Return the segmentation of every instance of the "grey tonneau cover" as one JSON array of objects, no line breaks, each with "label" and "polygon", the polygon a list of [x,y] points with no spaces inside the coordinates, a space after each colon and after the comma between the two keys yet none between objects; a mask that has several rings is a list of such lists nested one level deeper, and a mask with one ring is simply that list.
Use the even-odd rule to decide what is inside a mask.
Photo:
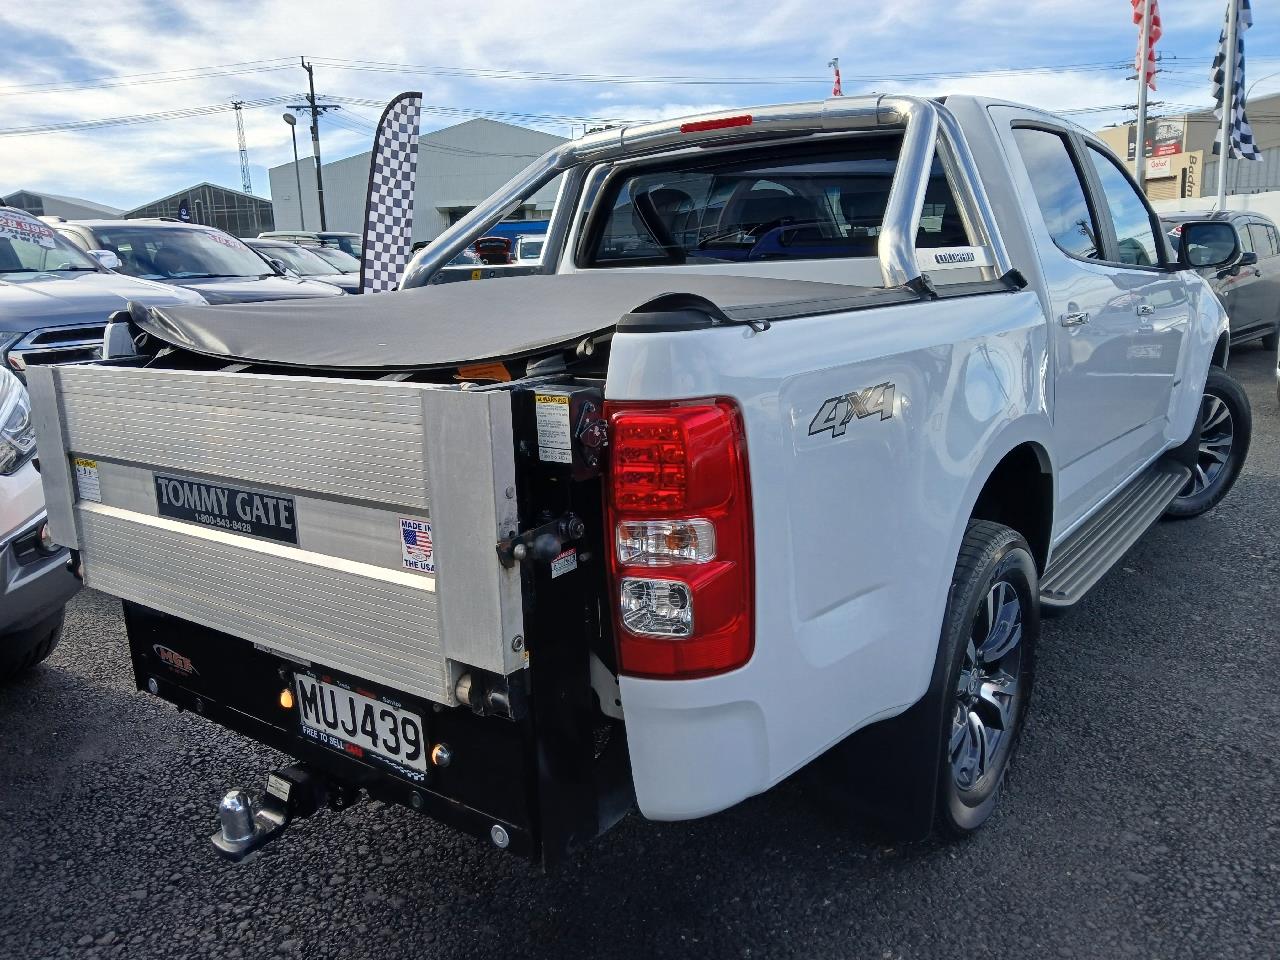
[{"label": "grey tonneau cover", "polygon": [[846,310],[873,293],[866,287],[781,279],[636,270],[619,272],[520,277],[441,284],[386,294],[213,306],[133,308],[134,320],[147,332],[174,346],[202,354],[258,364],[335,369],[425,369],[528,356],[612,329],[623,316],[662,295],[689,294],[706,299],[731,319],[745,321]]}]

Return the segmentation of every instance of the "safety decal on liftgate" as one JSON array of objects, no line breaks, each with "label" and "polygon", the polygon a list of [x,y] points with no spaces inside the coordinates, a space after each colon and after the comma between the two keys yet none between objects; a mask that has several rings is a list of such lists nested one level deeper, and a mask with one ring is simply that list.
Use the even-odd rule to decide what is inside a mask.
[{"label": "safety decal on liftgate", "polygon": [[577,569],[577,551],[573,548],[568,548],[556,556],[551,562],[551,575],[553,579]]},{"label": "safety decal on liftgate", "polygon": [[402,564],[404,568],[433,575],[436,571],[431,525],[431,521],[406,518],[399,518],[402,553]]},{"label": "safety decal on liftgate", "polygon": [[573,463],[572,452],[572,437],[568,394],[535,394],[535,414],[539,459],[544,462],[569,464]]},{"label": "safety decal on liftgate", "polygon": [[809,425],[808,434],[812,436],[830,431],[833,437],[842,436],[853,418],[863,419],[878,413],[881,420],[891,419],[894,411],[895,383],[885,382],[878,385],[825,400]]},{"label": "safety decal on liftgate", "polygon": [[102,502],[101,489],[97,461],[83,458],[73,458],[73,465],[75,473],[75,484],[79,499],[97,502]]}]

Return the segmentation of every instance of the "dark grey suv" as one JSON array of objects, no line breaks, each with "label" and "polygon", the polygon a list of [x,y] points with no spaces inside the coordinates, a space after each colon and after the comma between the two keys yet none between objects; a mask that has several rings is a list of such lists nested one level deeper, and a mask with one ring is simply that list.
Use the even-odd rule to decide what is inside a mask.
[{"label": "dark grey suv", "polygon": [[1260,339],[1266,349],[1275,350],[1280,346],[1280,232],[1272,221],[1258,213],[1230,210],[1217,212],[1182,212],[1162,215],[1160,219],[1172,244],[1176,250],[1182,223],[1195,220],[1227,221],[1239,235],[1241,258],[1230,268],[1199,271],[1211,284],[1226,308],[1230,319],[1232,345]]}]

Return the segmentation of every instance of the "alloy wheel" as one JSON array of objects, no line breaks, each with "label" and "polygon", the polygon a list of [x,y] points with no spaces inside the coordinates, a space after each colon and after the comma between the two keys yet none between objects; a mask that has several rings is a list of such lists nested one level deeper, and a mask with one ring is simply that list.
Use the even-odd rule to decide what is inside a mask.
[{"label": "alloy wheel", "polygon": [[949,743],[951,770],[956,786],[962,791],[972,791],[989,775],[1000,770],[1013,739],[1020,706],[1023,617],[1022,605],[1015,587],[1005,580],[997,580],[976,612],[953,698],[953,715]]},{"label": "alloy wheel", "polygon": [[1201,429],[1196,463],[1192,475],[1179,493],[1178,498],[1196,497],[1215,484],[1226,469],[1231,456],[1234,438],[1234,423],[1230,410],[1224,401],[1211,393],[1207,393],[1202,397],[1201,410]]}]

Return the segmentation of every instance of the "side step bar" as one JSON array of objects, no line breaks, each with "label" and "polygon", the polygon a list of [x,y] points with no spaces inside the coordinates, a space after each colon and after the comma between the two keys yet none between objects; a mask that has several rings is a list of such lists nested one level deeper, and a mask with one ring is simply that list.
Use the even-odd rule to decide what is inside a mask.
[{"label": "side step bar", "polygon": [[1159,517],[1190,476],[1190,468],[1163,458],[1133,480],[1053,551],[1051,562],[1040,582],[1040,597],[1042,605],[1053,608],[1069,607],[1081,599]]}]

